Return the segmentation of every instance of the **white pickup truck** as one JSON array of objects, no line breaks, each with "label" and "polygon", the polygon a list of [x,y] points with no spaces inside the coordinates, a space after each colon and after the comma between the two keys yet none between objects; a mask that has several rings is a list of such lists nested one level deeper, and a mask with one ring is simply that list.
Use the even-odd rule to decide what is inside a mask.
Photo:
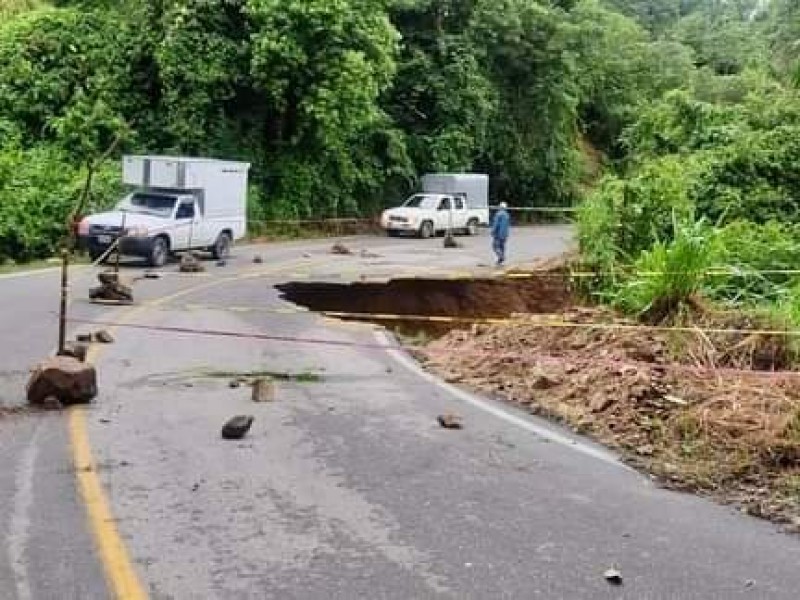
[{"label": "white pickup truck", "polygon": [[389,209],[383,212],[381,218],[381,225],[388,235],[396,235],[402,233],[411,233],[423,238],[429,238],[440,232],[463,232],[470,235],[477,234],[479,226],[489,225],[488,190],[489,179],[487,175],[475,174],[430,174],[422,177],[422,191],[409,197],[401,206]]},{"label": "white pickup truck", "polygon": [[165,265],[170,253],[187,250],[209,250],[217,259],[229,255],[231,245],[246,234],[246,204],[249,164],[211,159],[155,156],[124,156],[123,161],[123,182],[135,189],[121,200],[114,211],[90,215],[82,219],[78,227],[79,239],[94,261],[102,256],[118,238],[120,254],[145,257],[151,266]]}]

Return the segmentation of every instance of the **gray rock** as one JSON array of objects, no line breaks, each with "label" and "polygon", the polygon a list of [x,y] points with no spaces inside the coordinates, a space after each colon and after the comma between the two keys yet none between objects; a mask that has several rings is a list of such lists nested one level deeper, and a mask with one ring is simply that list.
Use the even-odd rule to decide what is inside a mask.
[{"label": "gray rock", "polygon": [[238,415],[228,420],[223,426],[221,432],[223,439],[230,440],[235,440],[242,439],[248,432],[254,420],[254,417],[249,415]]}]

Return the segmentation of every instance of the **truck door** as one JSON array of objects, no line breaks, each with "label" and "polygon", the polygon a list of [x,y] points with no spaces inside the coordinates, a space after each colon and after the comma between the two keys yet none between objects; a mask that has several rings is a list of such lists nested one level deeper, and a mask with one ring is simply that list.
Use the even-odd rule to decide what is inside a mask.
[{"label": "truck door", "polygon": [[197,207],[194,199],[189,198],[180,200],[175,213],[175,226],[172,244],[174,250],[182,250],[199,246],[201,242],[195,237],[202,233],[196,229],[199,224]]},{"label": "truck door", "polygon": [[453,228],[458,229],[463,229],[466,227],[468,218],[468,211],[466,205],[464,196],[459,195],[454,197],[453,224]]},{"label": "truck door", "polygon": [[436,217],[435,230],[440,231],[445,230],[451,227],[451,219],[453,218],[452,209],[452,199],[449,197],[441,197],[438,208],[436,212]]}]

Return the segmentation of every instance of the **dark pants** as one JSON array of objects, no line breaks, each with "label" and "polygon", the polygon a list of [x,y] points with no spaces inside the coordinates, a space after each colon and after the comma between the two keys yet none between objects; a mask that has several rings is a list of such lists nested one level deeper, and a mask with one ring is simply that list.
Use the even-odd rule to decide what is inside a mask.
[{"label": "dark pants", "polygon": [[505,262],[506,242],[507,240],[504,238],[499,238],[495,237],[493,240],[493,250],[497,257],[497,264],[500,265]]}]

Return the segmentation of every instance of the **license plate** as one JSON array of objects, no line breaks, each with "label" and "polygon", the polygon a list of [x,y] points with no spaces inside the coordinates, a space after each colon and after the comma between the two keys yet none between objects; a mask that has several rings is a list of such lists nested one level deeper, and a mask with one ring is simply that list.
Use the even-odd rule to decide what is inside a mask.
[{"label": "license plate", "polygon": [[113,236],[109,235],[98,235],[97,238],[97,242],[100,244],[108,244],[112,243],[113,240]]}]

